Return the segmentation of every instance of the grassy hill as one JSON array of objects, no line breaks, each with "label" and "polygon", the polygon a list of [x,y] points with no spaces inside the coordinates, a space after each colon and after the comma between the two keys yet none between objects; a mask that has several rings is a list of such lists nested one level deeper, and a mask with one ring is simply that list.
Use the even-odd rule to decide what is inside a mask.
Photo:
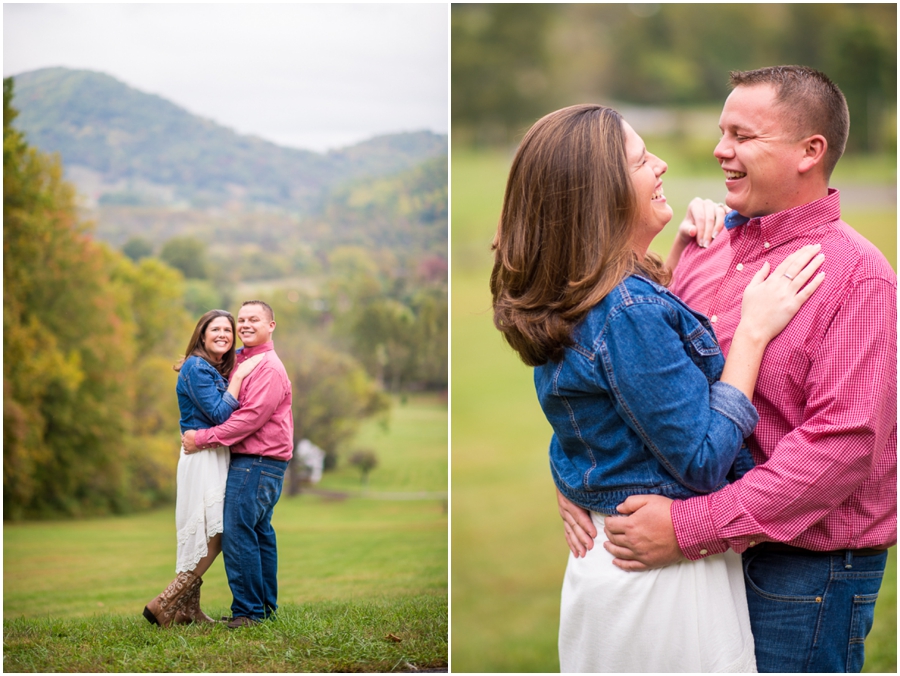
[{"label": "grassy hill", "polygon": [[[4,525],[4,670],[10,672],[380,672],[447,671],[448,655],[447,556],[447,402],[437,397],[418,396],[396,403],[389,428],[369,420],[356,441],[377,451],[379,462],[366,489],[361,488],[358,470],[346,463],[326,474],[316,489],[290,497],[285,492],[275,509],[273,523],[278,535],[278,620],[233,632],[222,626],[179,626],[165,632],[147,623],[140,610],[173,577],[174,534],[173,507],[126,517]],[[213,618],[228,614],[231,596],[220,556],[204,577],[201,605]]]},{"label": "grassy hill", "polygon": [[208,206],[226,201],[283,208],[306,213],[320,203],[323,192],[349,181],[388,175],[406,170],[434,157],[447,156],[447,137],[426,131],[382,136],[345,149],[324,154],[282,147],[253,136],[241,135],[212,121],[194,115],[159,96],[141,92],[105,74],[94,71],[50,67],[15,76],[15,107],[21,112],[14,125],[26,134],[28,142],[45,152],[59,152],[68,175],[91,204]]}]

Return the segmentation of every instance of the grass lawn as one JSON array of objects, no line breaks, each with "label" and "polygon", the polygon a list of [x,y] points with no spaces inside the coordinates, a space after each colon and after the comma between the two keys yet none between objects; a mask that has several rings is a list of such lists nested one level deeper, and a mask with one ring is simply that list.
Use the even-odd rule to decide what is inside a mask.
[{"label": "grass lawn", "polygon": [[[447,403],[445,395],[419,394],[414,396],[394,397],[388,422],[386,426],[377,421],[368,421],[359,432],[352,449],[368,448],[375,451],[379,462],[369,475],[366,490],[373,492],[422,491],[446,494],[448,486],[448,472],[447,451],[448,446]],[[360,471],[342,456],[335,471],[325,474],[322,486],[334,490],[360,491],[362,487]]]},{"label": "grass lawn", "polygon": [[[568,552],[559,519],[546,455],[550,430],[535,398],[531,372],[503,342],[492,324],[488,283],[491,260],[489,248],[499,215],[510,156],[502,153],[482,154],[454,149],[452,163],[452,422],[452,664],[455,672],[513,672],[558,671],[557,642],[559,595]],[[896,672],[896,551],[892,551],[876,610],[875,626],[867,641],[866,672]],[[896,209],[844,202],[845,219],[881,248],[896,267]],[[678,219],[693,195],[715,196],[722,183],[716,179],[678,178],[665,178],[667,195]],[[664,234],[654,246],[663,253],[669,249]]]},{"label": "grass lawn", "polygon": [[[174,575],[174,529],[172,507],[134,516],[74,521],[4,525],[4,669],[8,671],[381,671],[438,668],[447,665],[447,620],[446,407],[433,397],[411,397],[405,406],[397,406],[388,432],[370,422],[362,432],[382,463],[371,474],[371,485],[385,468],[379,488],[393,493],[430,492],[435,496],[420,500],[347,498],[335,500],[308,494],[280,499],[273,521],[279,545],[279,619],[259,627],[232,632],[223,627],[181,627],[165,632],[150,626],[140,615],[144,605],[163,589]],[[231,598],[220,557],[205,575],[202,596],[204,610],[213,617],[229,614]],[[340,492],[342,479],[326,475],[321,488]],[[436,451],[443,434],[443,454]],[[422,453],[414,452],[420,438]]]}]

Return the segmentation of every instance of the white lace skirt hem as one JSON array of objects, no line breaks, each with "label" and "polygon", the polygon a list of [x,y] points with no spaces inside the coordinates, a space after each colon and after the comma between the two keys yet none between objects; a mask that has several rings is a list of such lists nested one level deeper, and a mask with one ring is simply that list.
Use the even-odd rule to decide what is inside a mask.
[{"label": "white lace skirt hem", "polygon": [[559,653],[561,672],[675,673],[718,673],[756,672],[754,641],[751,631],[740,555],[731,551],[697,561],[685,561],[662,569],[643,572],[625,572],[613,565],[612,556],[604,548],[603,515],[592,513],[598,533],[593,549],[583,558],[576,558],[570,554],[561,596]]},{"label": "white lace skirt hem", "polygon": [[219,447],[186,455],[181,448],[177,471],[176,516],[177,546],[176,573],[193,570],[201,559],[208,554],[208,542],[210,538],[223,531],[223,510],[226,485],[231,453],[227,447]]}]

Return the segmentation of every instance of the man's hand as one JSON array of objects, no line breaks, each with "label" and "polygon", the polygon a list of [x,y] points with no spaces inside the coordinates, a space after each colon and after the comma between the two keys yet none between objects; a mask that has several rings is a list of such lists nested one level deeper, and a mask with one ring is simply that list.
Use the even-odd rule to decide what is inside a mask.
[{"label": "man's hand", "polygon": [[189,430],[182,435],[182,446],[183,444],[185,454],[189,454],[199,451],[195,443],[196,430]]},{"label": "man's hand", "polygon": [[605,519],[604,531],[609,541],[604,543],[604,548],[615,557],[614,564],[625,571],[641,571],[668,566],[684,558],[678,546],[670,513],[671,499],[657,495],[638,495],[629,497],[616,509],[629,517],[610,516]]},{"label": "man's hand", "polygon": [[564,523],[565,535],[568,546],[576,558],[584,557],[589,549],[593,548],[597,532],[589,512],[571,502],[560,493],[557,488],[557,496],[559,512]]}]

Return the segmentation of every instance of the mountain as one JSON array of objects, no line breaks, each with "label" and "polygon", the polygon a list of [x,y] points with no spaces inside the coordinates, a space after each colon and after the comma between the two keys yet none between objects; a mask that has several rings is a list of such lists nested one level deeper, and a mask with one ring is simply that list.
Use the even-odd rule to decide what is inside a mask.
[{"label": "mountain", "polygon": [[321,206],[324,195],[347,183],[390,176],[447,154],[447,137],[426,131],[381,136],[351,147],[323,154],[285,147],[251,136],[241,135],[210,120],[200,118],[164,98],[139,91],[101,72],[51,67],[14,76],[14,107],[20,111],[14,125],[26,134],[28,142],[45,152],[59,152],[68,177],[92,205],[173,206],[203,207],[226,204],[261,205],[306,214]]}]

